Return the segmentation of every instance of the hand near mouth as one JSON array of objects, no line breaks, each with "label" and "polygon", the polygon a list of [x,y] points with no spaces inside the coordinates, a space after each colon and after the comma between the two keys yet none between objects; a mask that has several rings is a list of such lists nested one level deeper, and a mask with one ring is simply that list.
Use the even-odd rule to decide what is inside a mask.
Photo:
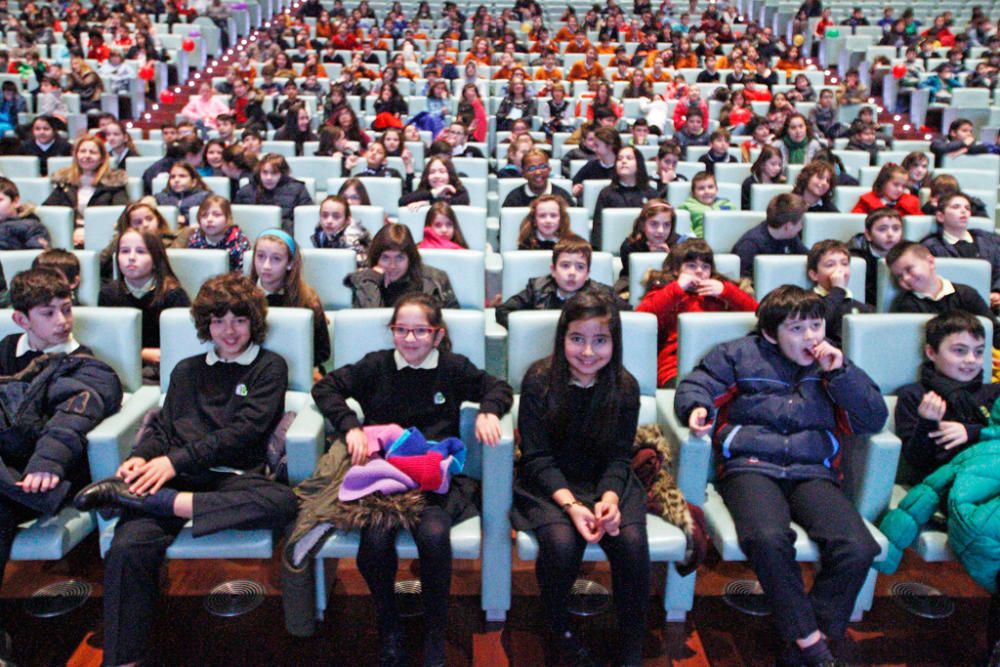
[{"label": "hand near mouth", "polygon": [[843,352],[825,340],[812,347],[811,353],[818,363],[824,372],[830,372],[838,369],[843,366]]}]

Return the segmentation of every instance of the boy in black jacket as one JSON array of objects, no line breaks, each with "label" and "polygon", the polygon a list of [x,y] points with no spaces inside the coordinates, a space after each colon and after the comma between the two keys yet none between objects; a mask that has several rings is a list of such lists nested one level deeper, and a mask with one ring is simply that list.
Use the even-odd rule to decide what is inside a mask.
[{"label": "boy in black jacket", "polygon": [[919,381],[899,389],[895,413],[896,433],[902,442],[902,454],[914,474],[913,482],[918,482],[967,447],[978,442],[981,429],[987,425],[992,405],[1000,395],[1000,384],[983,383],[983,361],[988,358],[984,327],[977,317],[966,312],[957,310],[941,314],[928,321],[925,330],[925,354],[927,359],[921,367]]},{"label": "boy in black jacket", "polygon": [[[7,336],[0,343],[0,398],[3,405],[0,432],[0,582],[19,524],[33,518],[57,513],[75,490],[81,488],[89,479],[85,456],[86,434],[103,419],[118,411],[122,398],[121,384],[115,372],[106,364],[94,358],[91,351],[74,340],[72,333],[73,318],[70,287],[56,270],[42,268],[21,272],[12,280],[11,289],[15,323],[26,332]],[[0,662],[7,658],[0,648]]]},{"label": "boy in black jacket", "polygon": [[76,495],[77,509],[122,510],[106,560],[104,604],[104,663],[118,665],[142,660],[159,590],[159,572],[166,550],[189,519],[193,521],[193,534],[197,537],[228,529],[280,529],[297,514],[297,500],[290,488],[265,476],[267,441],[282,418],[288,371],[284,358],[260,347],[265,338],[267,306],[264,294],[243,274],[229,273],[209,279],[202,287],[191,309],[200,340],[213,342],[211,351],[181,360],[173,370],[165,403],[139,437],[130,457],[121,464],[116,476],[92,484]]},{"label": "boy in black jacket", "polygon": [[889,251],[902,240],[902,220],[899,212],[892,208],[880,208],[868,214],[865,220],[865,230],[851,238],[849,245],[850,253],[865,260],[866,266],[865,302],[872,307],[876,304],[877,290],[877,277],[878,261],[886,256]]},{"label": "boy in black jacket", "polygon": [[823,299],[826,310],[826,336],[837,345],[841,345],[842,321],[845,314],[873,312],[873,308],[855,299],[848,288],[850,277],[850,254],[846,244],[836,240],[824,240],[813,245],[807,256],[807,275],[814,284],[813,291],[820,295]]},{"label": "boy in black jacket", "polygon": [[740,257],[741,277],[753,278],[753,270],[754,258],[759,254],[807,254],[808,250],[802,242],[800,237],[807,205],[799,195],[785,193],[774,197],[768,205],[765,221],[745,233],[734,246],[732,252]]}]

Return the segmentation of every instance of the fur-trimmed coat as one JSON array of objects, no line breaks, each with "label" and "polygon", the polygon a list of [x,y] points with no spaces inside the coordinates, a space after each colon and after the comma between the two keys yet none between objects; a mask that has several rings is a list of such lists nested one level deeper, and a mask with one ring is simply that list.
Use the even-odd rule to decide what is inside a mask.
[{"label": "fur-trimmed coat", "polygon": [[[95,191],[85,206],[99,206],[128,205],[129,199],[126,188],[128,181],[126,171],[118,169],[111,169],[106,172],[99,182],[95,186]],[[83,215],[78,203],[79,184],[71,182],[72,167],[66,167],[55,172],[51,177],[53,189],[50,195],[42,204],[48,206],[64,206],[72,208],[76,211],[79,218]]]}]

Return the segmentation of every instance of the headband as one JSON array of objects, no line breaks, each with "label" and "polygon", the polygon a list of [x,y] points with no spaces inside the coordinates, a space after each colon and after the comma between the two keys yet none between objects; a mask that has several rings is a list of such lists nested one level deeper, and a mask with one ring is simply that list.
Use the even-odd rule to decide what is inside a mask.
[{"label": "headband", "polygon": [[286,243],[290,250],[291,256],[294,256],[296,251],[296,245],[291,235],[280,229],[269,229],[262,232],[258,237],[258,239],[268,236],[274,237],[279,239]]}]

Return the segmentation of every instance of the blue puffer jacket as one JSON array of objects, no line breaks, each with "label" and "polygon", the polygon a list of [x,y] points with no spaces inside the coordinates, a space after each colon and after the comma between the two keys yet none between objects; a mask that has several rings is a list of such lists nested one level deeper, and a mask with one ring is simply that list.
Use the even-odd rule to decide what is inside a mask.
[{"label": "blue puffer jacket", "polygon": [[845,358],[843,368],[824,374],[817,364],[802,366],[784,356],[778,347],[758,333],[722,344],[710,351],[692,373],[679,384],[675,399],[675,411],[684,424],[696,407],[706,407],[715,423],[713,438],[719,477],[736,472],[755,472],[777,478],[796,479],[828,478],[839,482],[840,436],[877,432],[887,419],[887,409],[876,385],[865,373]]}]

